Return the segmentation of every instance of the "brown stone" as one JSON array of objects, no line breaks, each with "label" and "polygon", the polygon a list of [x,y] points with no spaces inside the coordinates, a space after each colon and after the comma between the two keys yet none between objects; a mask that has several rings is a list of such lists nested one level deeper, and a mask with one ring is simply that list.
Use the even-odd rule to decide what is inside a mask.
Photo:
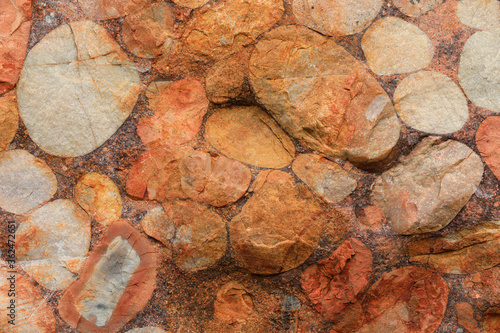
[{"label": "brown stone", "polygon": [[250,81],[258,99],[285,130],[302,143],[311,148],[330,156],[348,159],[354,162],[365,163],[379,161],[387,157],[399,139],[400,126],[391,101],[385,92],[360,63],[346,51],[331,40],[304,27],[290,25],[277,28],[264,35],[257,45],[250,59]]},{"label": "brown stone", "polygon": [[230,224],[230,235],[231,243],[240,264],[251,272],[257,274],[275,274],[292,269],[300,265],[309,257],[316,247],[324,226],[323,211],[318,201],[315,200],[305,185],[295,183],[291,175],[278,170],[269,170],[260,173],[254,183],[253,188],[254,193],[244,206],[240,214],[234,217]]},{"label": "brown stone", "polygon": [[482,158],[498,179],[500,179],[500,136],[495,134],[500,130],[500,116],[490,116],[483,121],[477,130],[475,139],[476,141],[477,148]]},{"label": "brown stone", "polygon": [[433,7],[439,5],[444,0],[421,0],[417,1],[407,0],[389,0],[393,4],[404,14],[411,17],[418,17],[424,14],[433,9]]},{"label": "brown stone", "polygon": [[207,99],[204,87],[198,80],[189,77],[182,80],[171,82],[154,82],[149,86],[148,91],[149,104],[154,113],[153,116],[145,118],[140,120],[137,126],[137,132],[143,142],[150,148],[165,148],[184,144],[195,138],[201,126],[203,118],[207,111],[209,103]]},{"label": "brown stone", "polygon": [[[9,146],[15,135],[17,131],[19,123],[19,117],[18,113],[16,93],[15,91],[12,91],[0,97],[0,151],[4,150]],[[0,85],[1,88],[1,82]]]},{"label": "brown stone", "polygon": [[343,313],[345,308],[355,301],[357,296],[364,290],[371,276],[372,270],[372,256],[371,252],[363,243],[356,239],[350,238],[343,243],[327,258],[320,261],[308,267],[302,275],[301,280],[302,289],[315,307],[323,316],[326,320],[336,322]]},{"label": "brown stone", "polygon": [[136,328],[135,328],[126,332],[127,333],[167,333],[166,331],[160,328],[151,326],[146,327]]},{"label": "brown stone", "polygon": [[113,181],[108,177],[102,174],[96,173],[87,173],[79,179],[74,189],[74,197],[78,204],[96,221],[105,225],[108,225],[120,218],[122,211],[122,201],[119,190]]},{"label": "brown stone", "polygon": [[371,229],[376,230],[380,230],[383,225],[385,221],[385,215],[380,207],[376,206],[367,206],[362,209],[362,214],[359,220],[363,225]]},{"label": "brown stone", "polygon": [[227,233],[224,222],[219,215],[204,205],[190,200],[185,201],[179,200],[172,200],[163,203],[164,211],[158,213],[156,218],[144,218],[142,221],[142,226],[146,234],[160,241],[168,248],[173,260],[177,266],[187,271],[196,271],[207,268],[215,264],[222,256],[225,252],[227,245]]},{"label": "brown stone", "polygon": [[291,140],[268,114],[260,108],[255,106],[248,107],[240,106],[220,109],[210,116],[205,125],[205,137],[211,145],[227,156],[243,162],[265,168],[281,168],[290,164],[295,156],[295,148]]},{"label": "brown stone", "polygon": [[217,297],[214,303],[214,317],[218,319],[232,323],[245,321],[253,311],[254,307],[251,295],[249,293],[245,287],[237,282],[231,281],[222,286],[217,293]]},{"label": "brown stone", "polygon": [[138,313],[146,305],[156,286],[156,272],[157,258],[154,247],[136,230],[125,221],[120,220],[111,224],[101,241],[94,249],[87,260],[78,280],[72,284],[60,299],[58,308],[61,318],[72,327],[81,332],[116,332]]},{"label": "brown stone", "polygon": [[211,102],[219,104],[229,102],[229,101],[238,97],[243,89],[245,73],[248,63],[244,63],[237,57],[232,56],[221,60],[214,64],[207,73],[206,80],[207,97]]},{"label": "brown stone", "polygon": [[193,9],[200,7],[210,1],[208,0],[172,0],[175,4]]},{"label": "brown stone", "polygon": [[324,158],[319,155],[311,154],[301,154],[294,160],[292,167],[295,174],[318,195],[330,203],[335,203],[341,201],[351,194],[355,190],[357,183],[355,179],[350,176],[348,172],[343,169],[339,165]]},{"label": "brown stone", "polygon": [[461,302],[456,305],[457,319],[459,324],[463,326],[468,332],[473,333],[481,333],[477,322],[474,317],[474,310],[469,303]]},{"label": "brown stone", "polygon": [[146,6],[149,0],[77,0],[77,2],[88,19],[93,20],[106,20],[123,16],[135,13],[139,11]]},{"label": "brown stone", "polygon": [[486,333],[495,333],[500,332],[500,307],[494,306],[496,307],[491,307],[483,313],[482,318],[482,324],[483,332]]},{"label": "brown stone", "polygon": [[406,235],[434,231],[445,227],[458,213],[467,202],[481,182],[483,171],[483,165],[478,155],[466,145],[453,140],[444,141],[438,137],[425,137],[409,155],[401,159],[397,166],[383,173],[374,183],[372,187],[372,200],[381,207],[395,232]]},{"label": "brown stone", "polygon": [[500,305],[500,267],[494,267],[475,273],[465,277],[464,286],[468,292],[471,297],[477,300],[483,300],[488,302],[494,305]]},{"label": "brown stone", "polygon": [[31,0],[0,0],[0,7],[2,11],[0,22],[0,95],[13,88],[18,80],[26,53],[29,38],[31,22]]}]

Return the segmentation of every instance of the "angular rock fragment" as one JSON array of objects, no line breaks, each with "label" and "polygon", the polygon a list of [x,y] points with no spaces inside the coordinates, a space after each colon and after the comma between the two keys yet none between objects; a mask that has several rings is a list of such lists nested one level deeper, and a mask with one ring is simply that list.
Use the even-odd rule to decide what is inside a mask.
[{"label": "angular rock fragment", "polygon": [[355,301],[358,294],[364,290],[371,276],[372,270],[372,256],[371,252],[363,243],[356,239],[352,238],[342,243],[329,257],[320,261],[308,267],[302,275],[301,280],[302,289],[314,306],[323,316],[327,321],[336,321],[341,315],[345,308]]},{"label": "angular rock fragment", "polygon": [[[271,28],[281,17],[284,11],[283,0],[233,0],[231,1],[225,1],[214,4],[205,11],[196,13],[193,19],[189,22],[184,35],[187,48],[194,54],[204,56],[215,59],[220,59],[238,51],[255,41],[259,35]],[[242,22],[242,24],[235,24],[235,22]]]},{"label": "angular rock fragment", "polygon": [[323,211],[318,201],[315,200],[305,185],[295,183],[291,175],[278,170],[268,170],[259,174],[253,185],[254,194],[247,202],[240,213],[232,219],[229,230],[232,246],[241,265],[256,274],[275,274],[295,268],[304,262],[311,254],[315,250],[324,226]]},{"label": "angular rock fragment", "polygon": [[87,257],[90,244],[91,230],[89,216],[76,204],[70,200],[60,199],[51,202],[32,212],[20,225],[16,232],[16,255],[23,270],[41,285],[50,290],[62,290],[67,288],[75,278]]},{"label": "angular rock fragment", "polygon": [[393,4],[404,14],[411,17],[418,17],[424,14],[433,9],[433,7],[438,5],[444,0],[420,0],[416,1],[412,0],[389,0]]},{"label": "angular rock fragment", "polygon": [[496,112],[500,112],[500,82],[500,29],[496,29],[491,31],[484,31],[478,32],[471,36],[465,44],[460,57],[460,63],[458,71],[459,82],[468,98],[476,105]]},{"label": "angular rock fragment", "polygon": [[215,264],[222,256],[225,252],[227,245],[227,233],[224,222],[219,215],[204,205],[193,201],[172,200],[163,203],[164,210],[156,210],[150,215],[142,220],[142,227],[147,234],[163,243],[169,250],[176,265],[187,271],[196,271],[207,268]]},{"label": "angular rock fragment", "polygon": [[461,23],[475,29],[484,30],[488,30],[496,28],[500,28],[500,2],[497,0],[461,0],[457,5],[456,14]]},{"label": "angular rock fragment", "polygon": [[173,82],[153,82],[148,89],[148,95],[150,106],[154,113],[153,116],[146,118],[140,120],[137,126],[137,132],[143,142],[150,148],[166,148],[181,145],[190,141],[196,137],[201,126],[203,118],[207,111],[208,107],[208,102],[203,85],[197,80],[193,78],[187,78]]},{"label": "angular rock fragment", "polygon": [[0,153],[0,207],[9,212],[17,214],[23,214],[30,210],[51,199],[57,190],[57,180],[54,174],[44,161],[32,155],[26,151],[17,149],[15,150],[10,150]]},{"label": "angular rock fragment", "polygon": [[[14,274],[3,264],[0,268],[0,306],[2,310],[2,316],[4,317],[0,322],[0,331],[6,333],[28,332],[47,333],[51,333],[55,332],[55,320],[52,308],[46,303],[46,299],[37,286],[28,278],[19,274]],[[15,325],[9,323],[10,319]],[[11,303],[13,299],[16,303]]]},{"label": "angular rock fragment", "polygon": [[478,128],[476,134],[476,145],[482,158],[497,178],[500,179],[500,138],[497,134],[500,130],[500,117],[496,116],[492,116],[485,119]]},{"label": "angular rock fragment", "polygon": [[214,103],[225,103],[239,96],[242,91],[245,77],[245,70],[244,66],[238,58],[234,57],[229,57],[218,62],[208,71],[206,78],[206,82],[207,96],[210,101]]},{"label": "angular rock fragment", "polygon": [[135,328],[126,332],[127,333],[166,333],[166,331],[160,328],[151,326],[147,326],[149,327]]},{"label": "angular rock fragment", "polygon": [[79,279],[70,286],[60,299],[58,308],[61,318],[72,327],[81,332],[116,332],[137,314],[146,304],[156,286],[156,274],[157,256],[154,249],[147,239],[125,221],[120,220],[111,224],[101,241],[94,249],[86,262]]},{"label": "angular rock fragment", "polygon": [[354,162],[365,163],[379,161],[387,157],[399,139],[400,126],[392,104],[386,93],[358,61],[342,48],[329,39],[304,27],[294,26],[281,26],[264,35],[257,45],[250,59],[250,81],[259,100],[282,127],[291,135],[307,146],[328,155],[348,159]]},{"label": "angular rock fragment", "polygon": [[77,2],[88,19],[93,20],[106,20],[123,16],[136,13],[146,6],[149,0],[77,0]]},{"label": "angular rock fragment", "polygon": [[452,233],[444,236],[414,241],[408,244],[408,249],[411,261],[423,263],[441,272],[449,274],[466,274],[475,273],[495,266],[500,263],[500,222],[486,222],[473,227],[464,229],[458,232]]},{"label": "angular rock fragment", "polygon": [[443,74],[437,72],[425,71],[421,71],[405,78],[397,87],[394,94],[394,100],[396,111],[403,122],[407,125],[421,131],[436,134],[447,134],[460,130],[467,121],[468,117],[468,110],[467,101],[461,90],[450,78]]},{"label": "angular rock fragment", "polygon": [[251,295],[249,293],[245,287],[237,282],[231,281],[222,286],[217,293],[217,297],[214,303],[214,317],[218,319],[232,323],[245,321],[253,311],[254,307]]},{"label": "angular rock fragment", "polygon": [[292,168],[295,174],[318,195],[328,202],[333,203],[341,201],[351,194],[355,189],[358,183],[343,169],[339,165],[324,158],[319,155],[311,154],[302,154],[297,157],[293,163]]},{"label": "angular rock fragment", "polygon": [[18,80],[26,53],[29,38],[32,14],[31,5],[31,0],[0,0],[0,6],[2,13],[0,20],[0,95],[13,88]]},{"label": "angular rock fragment", "polygon": [[342,1],[338,0],[321,0],[312,2],[307,0],[294,0],[292,5],[294,15],[300,23],[323,34],[332,36],[338,36],[351,35],[363,31],[376,17],[384,3],[382,0],[347,0]]},{"label": "angular rock fragment", "polygon": [[205,125],[205,137],[211,145],[227,156],[246,163],[266,168],[281,168],[286,166],[291,163],[295,155],[295,148],[291,140],[268,114],[260,108],[255,106],[250,107],[238,106],[221,109],[210,116]]},{"label": "angular rock fragment", "polygon": [[209,2],[209,0],[172,0],[174,3],[180,6],[187,7],[193,9],[200,7]]},{"label": "angular rock fragment", "polygon": [[481,333],[477,322],[474,317],[474,310],[470,304],[465,302],[461,302],[456,305],[457,319],[459,324],[466,328],[467,332],[474,333]]},{"label": "angular rock fragment", "polygon": [[483,300],[488,302],[494,305],[500,305],[500,267],[494,267],[466,276],[463,285],[468,294],[473,298],[477,300]]},{"label": "angular rock fragment", "polygon": [[137,56],[147,58],[152,58],[169,53],[175,38],[174,29],[174,15],[172,6],[165,2],[160,2],[144,8],[143,10],[128,16],[122,21],[122,35],[124,43],[130,52]]},{"label": "angular rock fragment", "polygon": [[107,32],[104,28],[90,21],[80,21],[63,25],[52,31],[33,47],[26,58],[17,89],[19,110],[30,136],[42,149],[51,154],[69,157],[84,155],[98,148],[120,127],[130,114],[137,100],[140,90],[139,75],[135,66],[118,44]]},{"label": "angular rock fragment", "polygon": [[488,333],[495,333],[500,331],[500,307],[496,306],[492,307],[491,307],[483,313],[482,318],[482,324],[483,332]]},{"label": "angular rock fragment", "polygon": [[396,17],[388,16],[378,20],[372,25],[367,30],[362,38],[361,45],[369,66],[372,71],[379,75],[390,75],[411,72],[427,67],[433,58],[434,52],[432,43],[425,33],[416,26],[401,19]]},{"label": "angular rock fragment", "polygon": [[119,190],[113,181],[108,177],[102,174],[96,173],[87,173],[78,180],[74,190],[74,197],[77,202],[94,220],[102,224],[107,225],[119,219],[122,212],[122,201]]},{"label": "angular rock fragment", "polygon": [[12,91],[0,97],[0,151],[4,150],[9,146],[15,135],[17,131],[19,124],[19,118],[17,104],[17,100],[15,91]]},{"label": "angular rock fragment", "polygon": [[446,226],[458,213],[467,202],[481,181],[483,172],[483,165],[479,156],[464,144],[453,140],[442,141],[439,137],[427,137],[422,140],[409,155],[403,158],[397,166],[383,173],[374,183],[372,187],[372,198],[377,205],[381,207],[395,232],[406,235],[428,232],[438,230]]}]

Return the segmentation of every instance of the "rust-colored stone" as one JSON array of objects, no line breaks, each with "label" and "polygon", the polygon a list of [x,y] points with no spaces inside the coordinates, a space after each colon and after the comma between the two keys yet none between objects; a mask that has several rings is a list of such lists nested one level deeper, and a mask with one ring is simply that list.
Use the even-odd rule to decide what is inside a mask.
[{"label": "rust-colored stone", "polygon": [[465,277],[464,286],[468,292],[468,294],[477,300],[483,300],[487,301],[491,304],[496,305],[500,305],[500,267],[494,267],[470,275]]},{"label": "rust-colored stone", "polygon": [[217,297],[214,303],[214,317],[218,319],[232,323],[245,321],[254,310],[253,302],[251,296],[245,287],[237,282],[231,281],[222,286],[217,293]]},{"label": "rust-colored stone", "polygon": [[461,302],[456,305],[457,319],[459,324],[466,328],[467,332],[474,333],[481,333],[480,329],[477,322],[474,317],[474,310],[470,304],[465,302]]},{"label": "rust-colored stone", "polygon": [[12,91],[0,97],[0,151],[5,150],[10,144],[13,139],[18,128],[19,122],[19,117],[17,105],[17,100],[15,91]]},{"label": "rust-colored stone", "polygon": [[246,70],[248,67],[248,58],[246,62],[235,56],[229,57],[219,61],[212,66],[208,72],[206,78],[206,84],[207,96],[210,101],[214,103],[225,103],[239,96],[243,89],[245,74]]},{"label": "rust-colored stone", "polygon": [[498,179],[500,179],[500,135],[496,135],[500,130],[500,116],[491,116],[484,120],[479,127],[476,133],[476,144],[482,158]]},{"label": "rust-colored stone", "polygon": [[482,324],[483,332],[486,333],[495,333],[500,332],[500,307],[496,306],[492,307],[491,307],[483,313],[482,318]]},{"label": "rust-colored stone", "polygon": [[124,16],[135,13],[145,7],[149,0],[77,0],[77,2],[87,17],[92,20],[106,20],[119,17]]}]

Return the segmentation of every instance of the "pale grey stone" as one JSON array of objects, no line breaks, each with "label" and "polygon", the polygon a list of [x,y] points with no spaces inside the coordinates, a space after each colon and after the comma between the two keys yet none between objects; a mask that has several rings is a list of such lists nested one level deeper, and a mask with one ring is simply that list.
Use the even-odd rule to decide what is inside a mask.
[{"label": "pale grey stone", "polygon": [[496,0],[460,0],[457,5],[456,13],[461,23],[475,29],[483,30],[487,30],[495,28],[500,28],[500,1]]}]

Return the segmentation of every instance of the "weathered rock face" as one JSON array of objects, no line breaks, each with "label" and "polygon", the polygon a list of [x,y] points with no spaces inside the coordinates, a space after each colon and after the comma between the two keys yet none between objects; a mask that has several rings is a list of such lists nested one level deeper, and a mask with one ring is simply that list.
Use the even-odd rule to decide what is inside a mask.
[{"label": "weathered rock face", "polygon": [[0,153],[0,207],[9,212],[17,214],[23,214],[38,206],[44,202],[50,200],[57,190],[57,180],[54,174],[44,161],[30,154],[26,150],[10,150]]},{"label": "weathered rock face", "polygon": [[0,97],[0,151],[5,150],[10,144],[13,139],[18,128],[19,122],[16,93],[14,90]]},{"label": "weathered rock face", "polygon": [[33,47],[26,58],[19,82],[17,92],[20,113],[31,137],[42,149],[51,154],[69,157],[84,155],[98,148],[119,128],[130,114],[135,104],[140,91],[139,75],[134,65],[113,38],[108,34],[104,28],[90,21],[81,21],[63,25],[47,34],[40,42]]},{"label": "weathered rock face", "polygon": [[440,237],[420,240],[411,242],[408,246],[409,253],[411,261],[427,264],[431,267],[441,272],[449,274],[466,274],[475,273],[500,264],[500,222],[488,222],[482,224]]},{"label": "weathered rock face", "polygon": [[137,328],[127,331],[127,333],[166,333],[166,331],[160,328],[151,326],[146,327],[138,328]]},{"label": "weathered rock face", "polygon": [[375,18],[379,12],[384,2],[381,0],[352,0],[342,1],[322,0],[311,2],[307,0],[293,0],[293,12],[299,23],[327,35],[333,35],[337,36],[350,35],[363,31]]},{"label": "weathered rock face", "polygon": [[491,307],[484,313],[483,314],[482,319],[482,324],[483,332],[496,332],[500,331],[500,307],[496,306],[495,307]]},{"label": "weathered rock face", "polygon": [[396,17],[388,16],[378,20],[372,25],[367,30],[362,38],[361,45],[369,66],[372,71],[379,75],[388,75],[412,72],[427,67],[433,58],[434,52],[432,43],[425,33],[416,26],[401,19]]},{"label": "weathered rock face", "polygon": [[481,156],[484,161],[492,171],[497,178],[500,179],[500,154],[498,153],[500,148],[500,137],[496,134],[500,129],[500,117],[496,116],[492,116],[485,119],[481,124],[478,129],[476,133],[476,144],[478,149]]},{"label": "weathered rock face", "polygon": [[467,202],[481,181],[483,172],[483,165],[478,155],[465,145],[454,140],[441,141],[439,137],[427,137],[407,156],[401,159],[400,163],[392,169],[383,173],[375,182],[372,187],[372,198],[377,205],[381,207],[395,232],[406,235],[433,231],[441,229],[450,222]]},{"label": "weathered rock face", "polygon": [[61,199],[49,203],[31,213],[20,225],[16,232],[16,253],[21,267],[36,281],[49,290],[59,290],[66,289],[75,278],[87,257],[90,244],[90,218],[79,206],[69,200]]},{"label": "weathered rock face", "polygon": [[188,7],[189,8],[194,9],[200,7],[209,2],[209,0],[173,0],[174,3],[180,6]]},{"label": "weathered rock face", "polygon": [[193,78],[188,78],[173,82],[155,82],[150,85],[148,89],[148,94],[150,106],[154,113],[151,117],[141,119],[137,127],[137,132],[143,142],[150,148],[163,148],[181,145],[190,141],[196,137],[201,126],[203,118],[207,111],[208,107],[208,102],[203,85],[197,80]]},{"label": "weathered rock face", "polygon": [[[28,332],[47,333],[51,333],[55,332],[55,319],[51,307],[46,303],[46,299],[37,286],[27,277],[17,274],[12,274],[5,265],[0,266],[0,304],[4,318],[0,323],[0,331],[7,333]],[[12,312],[8,307],[14,308],[13,317],[8,315]],[[16,300],[12,307],[11,300]],[[14,325],[8,322],[13,319]]]},{"label": "weathered rock face", "polygon": [[294,161],[292,167],[295,174],[318,195],[330,203],[335,203],[344,199],[354,191],[357,185],[357,181],[353,178],[344,170],[339,165],[324,158],[319,155],[311,154],[300,154]]},{"label": "weathered rock face", "polygon": [[145,7],[149,0],[77,0],[77,2],[89,20],[105,20],[119,17],[135,13]]},{"label": "weathered rock face", "polygon": [[493,29],[495,30],[477,32],[468,39],[463,49],[460,59],[460,63],[458,71],[459,82],[469,99],[476,105],[496,112],[500,112],[500,94],[497,93],[500,89],[500,29]]},{"label": "weathered rock face", "polygon": [[500,305],[500,267],[495,267],[488,269],[466,276],[463,285],[465,289],[471,297],[477,300],[484,300],[494,305]]},{"label": "weathered rock face", "polygon": [[122,211],[122,201],[119,190],[111,179],[103,174],[95,173],[87,173],[79,179],[74,189],[74,196],[77,203],[96,221],[105,225],[108,225],[120,218]]},{"label": "weathered rock face", "polygon": [[237,322],[245,321],[253,311],[254,309],[252,298],[244,286],[236,282],[232,281],[222,286],[217,293],[217,297],[214,303],[214,317],[218,319],[232,323]]},{"label": "weathered rock face", "polygon": [[295,26],[282,26],[264,35],[257,45],[250,59],[250,81],[259,100],[285,130],[308,147],[329,155],[363,163],[378,161],[385,158],[397,143],[399,136],[400,126],[392,104],[385,92],[356,59],[331,40],[306,28]]},{"label": "weathered rock face", "polygon": [[2,17],[0,21],[0,95],[14,87],[18,80],[26,53],[30,31],[31,21],[31,0],[0,0],[0,8],[2,8]]},{"label": "weathered rock face", "polygon": [[[283,1],[279,0],[232,0],[214,4],[205,11],[196,13],[194,17],[190,22],[184,35],[186,46],[192,53],[203,56],[215,59],[220,59],[238,51],[243,47],[254,42],[257,37],[272,27],[281,17],[284,11]],[[234,24],[237,22],[244,22],[244,24]]]},{"label": "weathered rock face", "polygon": [[290,164],[295,156],[295,147],[290,139],[270,116],[264,111],[258,107],[250,107],[237,106],[233,107],[221,109],[210,116],[205,125],[205,137],[211,145],[227,156],[246,163],[266,168],[281,168]]},{"label": "weathered rock face", "polygon": [[467,101],[461,90],[450,78],[443,74],[437,72],[425,71],[421,71],[407,77],[398,85],[394,94],[394,100],[396,111],[403,122],[409,126],[421,131],[436,134],[447,134],[460,130],[468,119],[468,110]]},{"label": "weathered rock face", "polygon": [[225,224],[219,215],[206,206],[193,201],[172,200],[167,202],[163,203],[164,211],[157,212],[153,212],[154,216],[150,216],[142,220],[142,225],[145,232],[150,236],[162,242],[169,250],[176,265],[187,271],[196,271],[207,268],[215,264],[225,252],[227,245],[227,235]]},{"label": "weathered rock face", "polygon": [[139,312],[146,304],[156,286],[156,254],[154,249],[142,235],[125,221],[117,221],[111,225],[98,246],[93,251],[87,261],[79,279],[69,287],[60,300],[58,309],[62,319],[66,321],[70,326],[82,332],[116,332]]},{"label": "weathered rock face", "polygon": [[418,17],[426,13],[431,10],[435,6],[439,5],[443,0],[420,0],[416,1],[410,0],[389,0],[393,4],[404,14],[411,17]]},{"label": "weathered rock face", "polygon": [[483,30],[487,30],[495,28],[500,28],[500,3],[496,0],[462,0],[457,5],[456,14],[460,21],[462,23],[472,28]]},{"label": "weathered rock face", "polygon": [[356,300],[357,295],[364,290],[371,276],[372,270],[372,255],[370,251],[363,243],[358,240],[351,238],[343,243],[327,258],[317,262],[306,269],[302,275],[301,282],[303,291],[309,298],[315,307],[323,316],[327,321],[336,321],[343,310]]},{"label": "weathered rock face", "polygon": [[309,257],[316,247],[324,225],[321,206],[312,196],[309,190],[303,185],[295,183],[290,175],[281,171],[268,170],[259,174],[253,186],[254,193],[244,206],[240,214],[233,218],[230,224],[230,236],[232,246],[240,263],[251,272],[257,274],[273,274],[283,272],[294,268],[301,264]]},{"label": "weathered rock face", "polygon": [[206,78],[206,82],[207,96],[210,101],[214,103],[225,103],[239,96],[243,89],[246,68],[248,68],[248,64],[242,63],[242,61],[236,57],[228,57],[217,62],[208,72]]}]

